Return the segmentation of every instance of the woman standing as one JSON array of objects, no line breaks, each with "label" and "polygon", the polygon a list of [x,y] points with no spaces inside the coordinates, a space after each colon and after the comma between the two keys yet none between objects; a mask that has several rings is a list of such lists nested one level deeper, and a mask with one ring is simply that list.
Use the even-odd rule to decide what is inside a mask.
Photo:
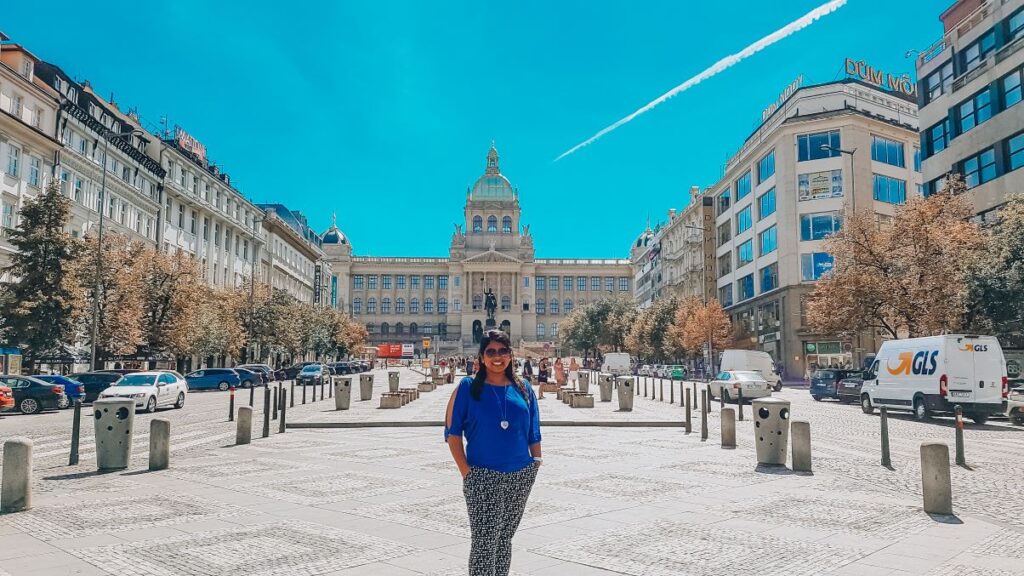
[{"label": "woman standing", "polygon": [[[471,531],[471,548],[469,560],[469,576],[507,576],[510,568],[512,539],[518,526],[542,459],[539,411],[530,383],[518,377],[513,367],[509,336],[498,330],[488,330],[481,340],[478,362],[482,365],[475,377],[465,377],[453,393],[447,408],[445,437],[462,477]],[[468,443],[468,448],[463,446],[463,436]]]},{"label": "woman standing", "polygon": [[539,396],[540,400],[544,398],[544,391],[543,386],[548,382],[549,374],[549,370],[546,358],[542,358],[540,362],[538,370]]},{"label": "woman standing", "polygon": [[565,386],[566,382],[566,374],[562,358],[558,357],[556,360],[554,365],[555,379],[556,384],[560,386]]},{"label": "woman standing", "polygon": [[523,365],[522,377],[528,380],[532,378],[533,376],[532,370],[532,366],[529,358],[526,358]]},{"label": "woman standing", "polygon": [[571,357],[569,368],[569,379],[573,387],[576,388],[578,385],[580,365],[577,362],[575,357]]}]

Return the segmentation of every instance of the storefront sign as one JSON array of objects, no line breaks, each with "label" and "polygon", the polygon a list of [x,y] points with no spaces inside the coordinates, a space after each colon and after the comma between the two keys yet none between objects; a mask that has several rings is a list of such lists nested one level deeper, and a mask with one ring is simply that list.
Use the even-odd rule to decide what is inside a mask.
[{"label": "storefront sign", "polygon": [[829,171],[816,172],[798,175],[798,198],[800,201],[821,199],[824,198],[843,197],[843,193],[842,170],[833,170]]},{"label": "storefront sign", "polygon": [[401,344],[401,356],[404,358],[412,358],[414,354],[414,345],[411,343]]},{"label": "storefront sign", "polygon": [[845,64],[846,75],[851,78],[856,78],[886,91],[897,93],[916,99],[917,87],[909,73],[905,73],[899,76],[885,73],[881,70],[875,69],[864,61],[856,61],[846,57]]},{"label": "storefront sign", "polygon": [[378,345],[377,350],[377,358],[401,358],[403,355],[403,344],[397,343],[387,343]]},{"label": "storefront sign", "polygon": [[794,93],[799,89],[802,84],[803,79],[803,75],[799,75],[789,86],[787,86],[777,99],[777,100],[764,109],[762,113],[762,123],[770,116]]},{"label": "storefront sign", "polygon": [[337,295],[338,281],[337,276],[332,275],[331,282],[331,308],[337,308]]},{"label": "storefront sign", "polygon": [[180,126],[175,126],[175,142],[179,149],[189,152],[197,156],[202,162],[206,163],[206,150],[205,146],[185,131]]},{"label": "storefront sign", "polygon": [[322,264],[316,264],[314,269],[313,298],[314,304],[321,304],[322,275]]}]

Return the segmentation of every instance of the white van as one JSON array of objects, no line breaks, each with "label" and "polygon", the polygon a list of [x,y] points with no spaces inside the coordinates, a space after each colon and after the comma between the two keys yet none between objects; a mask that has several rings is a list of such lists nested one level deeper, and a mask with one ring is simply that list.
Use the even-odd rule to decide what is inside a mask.
[{"label": "white van", "polygon": [[776,370],[775,364],[770,354],[765,351],[728,349],[722,352],[719,372],[736,371],[752,371],[760,373],[774,391],[781,391],[782,387],[781,379]]},{"label": "white van", "polygon": [[956,405],[962,406],[964,415],[982,425],[990,415],[1002,412],[1002,404],[1007,395],[1008,382],[1005,359],[998,340],[991,336],[957,335],[943,335],[884,342],[865,376],[861,392],[861,404],[864,412],[870,414],[876,406],[912,411],[918,420],[924,420],[934,413],[952,414]]},{"label": "white van", "polygon": [[614,352],[605,354],[603,363],[601,369],[602,372],[609,373],[619,376],[627,375],[631,374],[631,363],[629,354],[624,352]]}]

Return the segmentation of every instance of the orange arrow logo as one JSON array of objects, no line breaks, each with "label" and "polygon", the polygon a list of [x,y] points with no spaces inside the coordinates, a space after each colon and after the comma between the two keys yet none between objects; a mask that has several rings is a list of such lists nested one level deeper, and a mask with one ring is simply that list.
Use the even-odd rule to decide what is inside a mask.
[{"label": "orange arrow logo", "polygon": [[911,366],[913,353],[908,351],[899,354],[898,358],[899,360],[897,367],[893,368],[888,361],[886,367],[890,374],[894,375],[901,374],[909,374]]}]

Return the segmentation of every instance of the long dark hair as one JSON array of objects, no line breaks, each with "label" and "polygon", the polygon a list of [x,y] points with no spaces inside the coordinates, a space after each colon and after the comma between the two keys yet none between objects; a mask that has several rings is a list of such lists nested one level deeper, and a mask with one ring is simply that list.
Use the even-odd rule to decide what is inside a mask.
[{"label": "long dark hair", "polygon": [[474,400],[479,400],[484,388],[487,373],[483,358],[487,347],[490,343],[495,342],[502,344],[510,350],[510,358],[505,370],[505,375],[516,387],[522,395],[529,406],[530,402],[530,394],[527,388],[528,384],[519,376],[515,372],[515,365],[514,358],[511,353],[512,348],[510,338],[504,331],[492,329],[485,332],[481,339],[477,361],[478,367],[470,388],[471,396]]}]

